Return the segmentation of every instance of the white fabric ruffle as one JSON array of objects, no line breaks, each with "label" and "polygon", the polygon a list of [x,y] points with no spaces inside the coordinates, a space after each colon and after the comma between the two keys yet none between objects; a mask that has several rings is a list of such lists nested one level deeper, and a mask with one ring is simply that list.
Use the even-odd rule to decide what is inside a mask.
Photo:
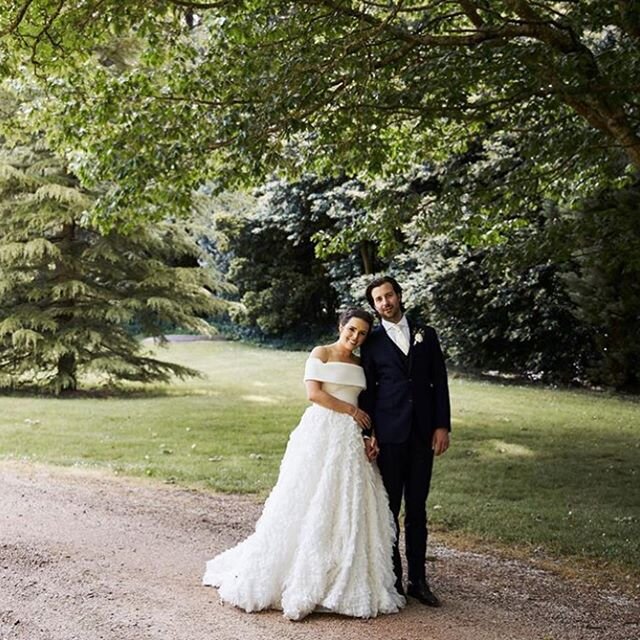
[{"label": "white fabric ruffle", "polygon": [[282,609],[287,619],[298,620],[315,610],[331,611],[341,614],[365,618],[398,611],[406,601],[395,591],[395,577],[392,566],[392,549],[395,531],[386,493],[377,466],[366,459],[359,427],[349,416],[314,405],[306,410],[297,428],[292,432],[282,461],[278,480],[265,504],[253,534],[244,541],[208,562],[203,583],[218,587],[221,599],[250,612],[271,608]]}]

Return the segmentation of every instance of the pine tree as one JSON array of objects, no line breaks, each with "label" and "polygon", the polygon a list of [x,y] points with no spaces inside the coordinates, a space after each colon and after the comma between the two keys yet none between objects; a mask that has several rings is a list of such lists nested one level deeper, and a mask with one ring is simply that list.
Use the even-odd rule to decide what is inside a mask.
[{"label": "pine tree", "polygon": [[0,149],[0,385],[5,387],[38,386],[58,393],[77,389],[79,377],[90,370],[100,372],[112,380],[153,381],[198,374],[194,370],[153,358],[145,352],[133,332],[160,337],[172,327],[210,334],[212,330],[203,318],[219,311],[224,304],[214,295],[222,286],[211,271],[198,266],[198,247],[182,228],[170,222],[140,226],[125,234],[114,231],[102,233],[92,225],[87,212],[93,200],[59,158],[42,146],[36,145]]}]

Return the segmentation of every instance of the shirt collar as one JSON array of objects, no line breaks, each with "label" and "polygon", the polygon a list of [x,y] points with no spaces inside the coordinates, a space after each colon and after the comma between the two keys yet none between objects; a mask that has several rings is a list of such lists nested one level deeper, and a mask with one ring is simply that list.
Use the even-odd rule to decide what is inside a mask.
[{"label": "shirt collar", "polygon": [[405,329],[409,332],[409,327],[408,322],[405,315],[403,315],[398,323],[390,322],[382,318],[382,324],[383,328],[387,331],[392,330],[395,328]]}]

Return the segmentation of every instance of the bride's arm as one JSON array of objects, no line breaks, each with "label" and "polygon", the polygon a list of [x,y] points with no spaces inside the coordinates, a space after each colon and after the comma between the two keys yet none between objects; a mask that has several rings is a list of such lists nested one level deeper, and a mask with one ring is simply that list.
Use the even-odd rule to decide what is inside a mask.
[{"label": "bride's arm", "polygon": [[339,399],[331,395],[322,389],[322,383],[315,380],[306,380],[305,384],[307,392],[307,397],[310,401],[323,407],[341,413],[349,414],[358,424],[363,429],[368,429],[371,423],[369,415],[355,405]]}]

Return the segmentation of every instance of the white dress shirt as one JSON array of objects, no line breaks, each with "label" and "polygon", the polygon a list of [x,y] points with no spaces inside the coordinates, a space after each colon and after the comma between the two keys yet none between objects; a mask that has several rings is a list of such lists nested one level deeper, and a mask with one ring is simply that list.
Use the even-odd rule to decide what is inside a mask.
[{"label": "white dress shirt", "polygon": [[382,319],[382,325],[389,336],[405,355],[407,355],[409,351],[410,341],[410,329],[406,317],[403,315],[399,322],[395,323]]}]

